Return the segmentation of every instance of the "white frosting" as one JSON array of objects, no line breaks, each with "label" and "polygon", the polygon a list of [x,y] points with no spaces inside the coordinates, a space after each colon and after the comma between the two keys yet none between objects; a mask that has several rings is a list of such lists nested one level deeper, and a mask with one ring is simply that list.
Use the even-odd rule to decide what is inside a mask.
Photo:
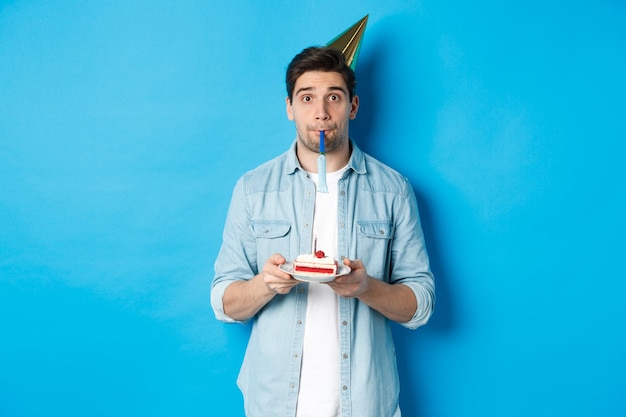
[{"label": "white frosting", "polygon": [[300,263],[301,262],[310,263],[320,265],[335,265],[335,259],[328,256],[324,256],[323,258],[318,258],[313,254],[302,254],[296,257],[296,262]]}]

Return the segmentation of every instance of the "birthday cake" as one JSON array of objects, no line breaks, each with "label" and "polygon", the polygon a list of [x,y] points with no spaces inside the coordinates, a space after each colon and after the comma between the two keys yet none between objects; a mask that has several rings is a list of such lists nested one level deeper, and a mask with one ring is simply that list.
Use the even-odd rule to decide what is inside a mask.
[{"label": "birthday cake", "polygon": [[333,258],[325,255],[323,251],[319,250],[312,254],[302,254],[297,257],[294,262],[294,272],[299,273],[329,275],[336,275],[338,266],[337,261]]}]

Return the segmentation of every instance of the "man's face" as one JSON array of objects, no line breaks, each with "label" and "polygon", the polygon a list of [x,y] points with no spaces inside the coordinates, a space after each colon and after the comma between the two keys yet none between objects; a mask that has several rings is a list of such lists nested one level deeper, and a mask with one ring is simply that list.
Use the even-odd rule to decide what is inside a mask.
[{"label": "man's face", "polygon": [[310,71],[303,74],[296,80],[292,100],[286,99],[288,119],[294,120],[299,143],[312,152],[319,153],[319,144],[320,130],[324,130],[325,136],[325,152],[330,153],[349,142],[348,130],[349,120],[355,119],[358,109],[358,97],[354,96],[350,101],[348,89],[342,76],[336,72]]}]

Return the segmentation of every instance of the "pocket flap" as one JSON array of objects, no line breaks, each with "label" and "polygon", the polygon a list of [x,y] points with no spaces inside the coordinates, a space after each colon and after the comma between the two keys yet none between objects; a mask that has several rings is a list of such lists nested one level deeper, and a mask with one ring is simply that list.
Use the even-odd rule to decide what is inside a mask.
[{"label": "pocket flap", "polygon": [[361,234],[372,238],[387,239],[391,239],[393,234],[393,223],[390,221],[357,221],[358,229]]},{"label": "pocket flap", "polygon": [[287,221],[279,220],[252,220],[252,228],[254,235],[258,238],[273,238],[282,237],[288,234],[291,227],[291,223]]}]

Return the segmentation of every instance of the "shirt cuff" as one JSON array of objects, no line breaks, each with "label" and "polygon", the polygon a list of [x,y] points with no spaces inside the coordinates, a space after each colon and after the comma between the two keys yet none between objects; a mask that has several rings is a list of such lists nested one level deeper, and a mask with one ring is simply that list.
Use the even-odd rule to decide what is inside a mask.
[{"label": "shirt cuff", "polygon": [[400,323],[400,325],[413,330],[426,324],[429,320],[434,309],[435,298],[434,295],[434,291],[417,282],[413,282],[409,283],[403,283],[411,288],[415,295],[417,302],[417,308],[415,313],[409,322]]},{"label": "shirt cuff", "polygon": [[216,319],[223,322],[228,323],[241,323],[243,322],[235,320],[230,317],[224,312],[223,299],[224,294],[226,289],[233,281],[222,281],[215,284],[214,285],[211,290],[211,303]]}]

